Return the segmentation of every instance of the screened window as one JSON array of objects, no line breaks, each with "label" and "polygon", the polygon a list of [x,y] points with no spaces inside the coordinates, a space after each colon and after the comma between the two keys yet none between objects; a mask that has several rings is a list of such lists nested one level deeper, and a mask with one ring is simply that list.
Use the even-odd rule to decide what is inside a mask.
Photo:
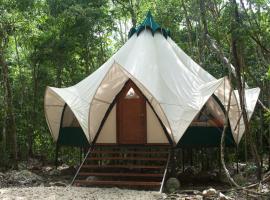
[{"label": "screened window", "polygon": [[138,99],[139,97],[137,93],[136,93],[132,87],[128,90],[128,91],[125,96],[125,99]]}]

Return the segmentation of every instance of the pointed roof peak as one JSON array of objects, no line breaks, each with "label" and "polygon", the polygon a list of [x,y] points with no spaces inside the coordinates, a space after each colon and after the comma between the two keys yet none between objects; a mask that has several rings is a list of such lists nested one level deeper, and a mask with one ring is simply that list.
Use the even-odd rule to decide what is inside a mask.
[{"label": "pointed roof peak", "polygon": [[163,28],[157,23],[156,22],[153,17],[150,10],[149,10],[146,15],[145,19],[143,21],[137,28],[133,27],[130,30],[128,35],[129,39],[134,33],[137,33],[138,36],[143,30],[147,29],[151,30],[151,31],[153,35],[158,31],[162,33],[165,38],[166,38],[171,35],[170,34],[169,30],[167,30]]},{"label": "pointed roof peak", "polygon": [[148,18],[152,17],[152,16],[150,9],[147,13],[146,17],[150,17]]}]

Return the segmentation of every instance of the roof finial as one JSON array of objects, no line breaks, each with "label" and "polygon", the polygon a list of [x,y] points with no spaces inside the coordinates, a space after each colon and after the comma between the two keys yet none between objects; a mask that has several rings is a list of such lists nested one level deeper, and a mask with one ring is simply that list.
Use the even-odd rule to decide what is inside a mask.
[{"label": "roof finial", "polygon": [[151,11],[149,10],[148,9],[147,16],[148,17],[152,17]]},{"label": "roof finial", "polygon": [[159,24],[156,23],[152,15],[150,10],[149,10],[145,18],[141,24],[136,28],[133,27],[130,31],[129,34],[129,38],[135,33],[137,33],[138,36],[143,30],[150,29],[154,37],[155,32],[159,31],[166,39],[168,35],[168,34],[166,29],[162,29]]}]

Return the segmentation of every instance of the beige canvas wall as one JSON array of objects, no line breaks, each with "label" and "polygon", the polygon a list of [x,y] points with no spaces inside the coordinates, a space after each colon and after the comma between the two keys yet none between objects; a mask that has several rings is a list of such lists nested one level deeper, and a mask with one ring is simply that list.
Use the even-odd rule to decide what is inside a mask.
[{"label": "beige canvas wall", "polygon": [[116,143],[117,139],[116,138],[116,105],[114,105],[103,127],[98,137],[97,142],[98,143]]},{"label": "beige canvas wall", "polygon": [[168,140],[162,128],[162,127],[159,122],[158,119],[155,114],[147,102],[147,143],[168,143]]}]

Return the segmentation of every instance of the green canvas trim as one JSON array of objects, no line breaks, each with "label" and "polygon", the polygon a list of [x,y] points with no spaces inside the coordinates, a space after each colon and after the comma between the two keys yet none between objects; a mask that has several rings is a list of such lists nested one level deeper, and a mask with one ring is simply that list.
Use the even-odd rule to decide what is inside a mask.
[{"label": "green canvas trim", "polygon": [[[182,137],[177,145],[177,147],[183,147],[187,148],[196,147],[217,147],[220,145],[220,141],[222,132],[222,128],[212,127],[201,127],[197,126],[195,127],[189,127]],[[61,145],[69,146],[88,147],[90,145],[83,131],[80,127],[65,127],[60,129],[60,132],[57,143]],[[226,146],[230,147],[234,147],[235,143],[231,132],[231,130],[228,126],[226,134],[225,141]]]},{"label": "green canvas trim", "polygon": [[156,32],[161,32],[163,36],[167,39],[168,36],[170,36],[170,31],[167,29],[162,28],[159,24],[156,23],[150,11],[148,11],[146,18],[144,20],[137,28],[133,27],[130,30],[128,36],[128,38],[132,37],[135,33],[137,33],[137,37],[143,30],[147,29],[151,30],[153,37]]},{"label": "green canvas trim", "polygon": [[80,127],[63,127],[60,129],[59,136],[57,142],[57,143],[61,145],[72,146],[89,147],[90,144],[89,143],[83,131]]},{"label": "green canvas trim", "polygon": [[[209,127],[191,126],[186,131],[182,137],[177,145],[179,147],[217,147],[221,144],[220,143],[222,132],[222,128],[213,127]],[[225,144],[226,146],[231,147],[235,146],[235,144],[232,133],[230,127],[228,127],[226,131]]]}]

